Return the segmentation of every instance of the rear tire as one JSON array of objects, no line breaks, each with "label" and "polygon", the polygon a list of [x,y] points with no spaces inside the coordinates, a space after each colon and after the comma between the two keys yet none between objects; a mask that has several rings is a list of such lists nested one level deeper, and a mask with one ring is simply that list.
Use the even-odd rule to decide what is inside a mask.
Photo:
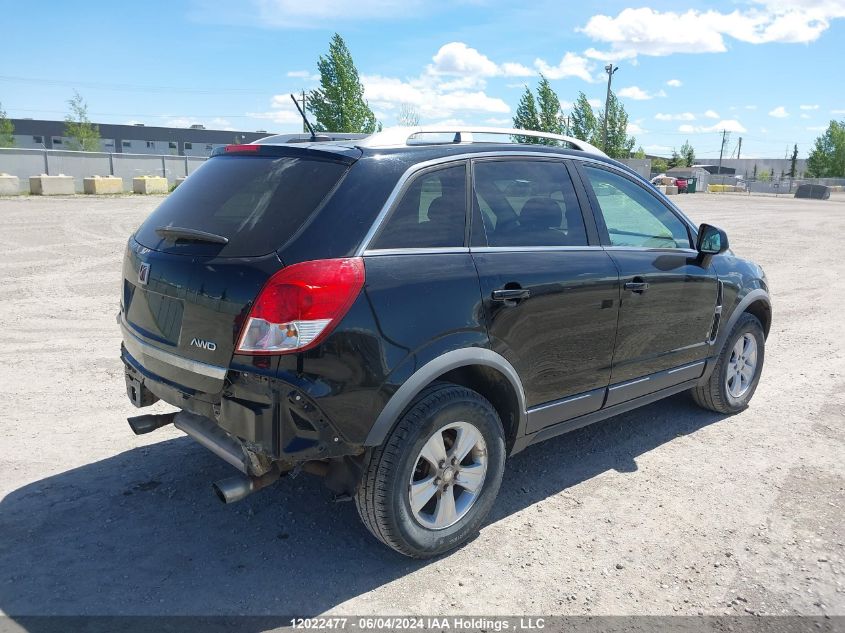
[{"label": "rear tire", "polygon": [[365,458],[362,476],[355,498],[356,506],[364,524],[375,537],[399,553],[415,558],[426,558],[438,555],[459,546],[475,534],[491,510],[500,486],[504,469],[505,453],[504,433],[497,413],[492,404],[476,392],[453,384],[439,383],[424,390],[408,408],[383,444],[372,449]]},{"label": "rear tire", "polygon": [[763,369],[765,350],[765,337],[761,323],[756,317],[748,313],[743,313],[727,338],[718,358],[717,363],[707,381],[691,389],[691,394],[694,400],[699,406],[719,413],[728,414],[736,413],[746,408],[756,389]]}]

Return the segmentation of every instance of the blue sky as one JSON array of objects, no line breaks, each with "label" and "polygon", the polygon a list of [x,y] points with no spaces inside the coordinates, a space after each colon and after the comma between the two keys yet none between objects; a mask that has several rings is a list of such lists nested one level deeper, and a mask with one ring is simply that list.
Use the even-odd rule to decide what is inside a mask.
[{"label": "blue sky", "polygon": [[316,86],[316,62],[335,30],[346,39],[363,80],[370,105],[385,125],[392,125],[403,102],[417,107],[424,123],[451,122],[508,126],[525,83],[534,86],[541,70],[549,79],[566,107],[583,91],[597,103],[603,102],[606,85],[604,66],[610,59],[620,67],[612,82],[631,117],[631,132],[648,152],[666,155],[689,139],[701,157],[718,155],[722,128],[731,132],[726,154],[733,153],[741,136],[743,157],[782,157],[796,142],[803,157],[830,119],[845,120],[845,0],[728,0],[669,2],[664,0],[575,2],[536,0],[524,4],[486,0],[149,0],[144,3],[84,2],[23,3],[6,0],[0,54],[0,101],[10,117],[61,119],[74,89],[85,97],[93,121],[185,126],[195,123],[221,129],[297,131],[299,121],[287,94]]}]

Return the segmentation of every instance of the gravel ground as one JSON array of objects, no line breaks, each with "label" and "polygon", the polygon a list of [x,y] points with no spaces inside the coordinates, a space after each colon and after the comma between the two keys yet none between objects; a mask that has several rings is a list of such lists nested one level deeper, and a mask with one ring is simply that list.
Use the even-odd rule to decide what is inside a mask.
[{"label": "gravel ground", "polygon": [[373,541],[359,521],[353,504],[330,504],[317,479],[302,474],[228,508],[215,500],[208,482],[232,473],[228,465],[171,428],[136,438],[124,420],[135,412],[125,397],[116,323],[121,255],[127,236],[162,198],[0,199],[0,537],[0,611],[9,614],[520,614],[845,614],[845,370],[845,273],[841,240],[845,230],[845,197],[821,201],[702,194],[675,198],[693,219],[725,227],[735,250],[765,266],[773,292],[774,318],[762,381],[749,410],[729,418],[697,409],[684,394],[530,448],[509,461],[501,493],[490,519],[476,539],[458,551],[435,561],[417,562],[400,557]]}]

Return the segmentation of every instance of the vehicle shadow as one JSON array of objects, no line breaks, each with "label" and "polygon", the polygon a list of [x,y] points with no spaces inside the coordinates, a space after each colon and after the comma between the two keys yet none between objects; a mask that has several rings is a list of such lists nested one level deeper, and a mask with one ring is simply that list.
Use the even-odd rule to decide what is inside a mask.
[{"label": "vehicle shadow", "polygon": [[[185,437],[139,448],[24,486],[0,500],[0,610],[11,616],[42,615],[316,615],[431,563],[401,558],[375,541],[362,526],[352,503],[331,504],[317,479],[308,475],[284,480],[238,504],[224,507],[211,492],[209,482],[232,474],[231,467]],[[689,434],[724,417],[698,409],[683,394],[534,446],[509,460],[500,495],[488,525],[610,469],[622,472],[636,471],[636,457],[681,435]],[[17,622],[27,629],[26,617]]]}]

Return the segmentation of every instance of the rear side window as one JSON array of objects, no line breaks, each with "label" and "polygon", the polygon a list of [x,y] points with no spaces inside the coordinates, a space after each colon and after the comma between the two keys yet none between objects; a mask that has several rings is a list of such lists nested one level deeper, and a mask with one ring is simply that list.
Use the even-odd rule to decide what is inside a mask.
[{"label": "rear side window", "polygon": [[[197,230],[228,238],[228,243],[224,247],[216,246],[213,254],[226,257],[263,255],[278,249],[294,235],[338,182],[347,169],[346,165],[309,158],[285,157],[222,156],[210,159],[179,186],[144,222],[136,234],[137,241],[150,248],[160,249],[168,246],[155,229],[162,227],[174,227]],[[209,243],[176,242],[179,253],[209,254]]]},{"label": "rear side window", "polygon": [[466,211],[466,165],[462,164],[426,172],[414,179],[407,188],[370,248],[378,249],[458,247],[464,246]]},{"label": "rear side window", "polygon": [[651,193],[624,177],[603,169],[586,166],[584,168],[597,200],[609,234],[610,241],[613,246],[621,246],[655,248],[690,248],[690,240],[686,225]]},{"label": "rear side window", "polygon": [[562,162],[514,159],[510,160],[479,162],[474,165],[475,203],[483,222],[489,246],[509,247],[532,246],[587,246],[587,236],[579,203],[567,169]]}]

